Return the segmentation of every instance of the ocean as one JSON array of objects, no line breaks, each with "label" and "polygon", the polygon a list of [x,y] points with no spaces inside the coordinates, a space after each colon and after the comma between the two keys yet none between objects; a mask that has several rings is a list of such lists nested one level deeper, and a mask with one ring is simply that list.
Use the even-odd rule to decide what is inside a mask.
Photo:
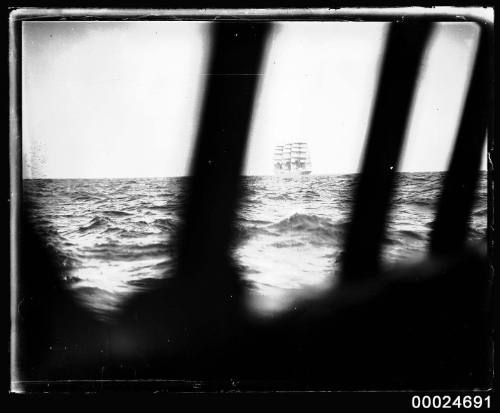
[{"label": "ocean", "polygon": [[[184,201],[189,177],[174,178],[102,179],[27,179],[23,181],[23,199],[28,208],[28,216],[36,230],[57,258],[61,276],[78,301],[100,318],[111,319],[131,295],[141,290],[153,288],[156,280],[172,276],[175,248],[175,235],[180,223],[180,214]],[[358,174],[328,176],[306,176],[294,178],[272,177],[241,177],[241,184],[246,194],[237,213],[236,233],[233,253],[247,285],[250,304],[256,312],[266,314],[279,312],[291,305],[290,298],[306,288],[322,288],[335,282],[339,268],[339,259],[350,216]],[[385,241],[382,250],[382,260],[385,266],[425,255],[444,176],[442,172],[426,173],[398,173],[387,224]],[[487,185],[486,172],[481,172],[476,198],[470,220],[469,240],[474,241],[486,238],[487,206]]]}]

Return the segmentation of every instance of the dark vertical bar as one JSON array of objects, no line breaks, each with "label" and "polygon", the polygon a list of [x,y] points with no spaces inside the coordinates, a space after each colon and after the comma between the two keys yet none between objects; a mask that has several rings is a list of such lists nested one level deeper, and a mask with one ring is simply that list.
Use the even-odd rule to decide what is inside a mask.
[{"label": "dark vertical bar", "polygon": [[470,84],[449,168],[445,178],[443,190],[431,239],[431,252],[436,253],[446,253],[456,251],[462,247],[468,230],[468,220],[471,210],[480,166],[482,149],[485,141],[490,109],[492,105],[489,91],[493,90],[490,59],[490,35],[484,27],[480,34],[478,49]]},{"label": "dark vertical bar", "polygon": [[9,258],[10,270],[10,278],[4,282],[10,282],[10,320],[11,324],[10,337],[10,346],[11,390],[22,390],[21,386],[11,384],[21,379],[20,370],[20,339],[18,309],[21,291],[21,278],[19,272],[19,243],[21,213],[22,171],[22,153],[21,149],[22,129],[22,24],[12,12],[9,17],[9,104],[10,108],[8,149],[10,156],[9,163],[4,163],[4,168],[8,167],[8,173],[10,185],[10,226],[9,231],[4,229],[3,234],[9,234],[10,254]]},{"label": "dark vertical bar", "polygon": [[377,270],[380,246],[384,232],[386,216],[406,126],[411,108],[411,103],[422,57],[431,27],[429,23],[403,22],[392,24],[389,32],[385,54],[381,69],[381,73],[364,157],[362,173],[358,184],[351,224],[347,239],[343,265],[343,270],[346,278],[361,277]]},{"label": "dark vertical bar", "polygon": [[202,285],[213,292],[205,291],[207,295],[216,292],[232,298],[238,287],[237,278],[229,257],[239,190],[239,182],[244,156],[257,83],[260,77],[260,67],[269,25],[265,23],[253,22],[222,22],[215,25],[214,43],[195,151],[192,163],[192,174],[180,243],[180,256],[178,272],[181,279],[195,281],[198,289]]}]

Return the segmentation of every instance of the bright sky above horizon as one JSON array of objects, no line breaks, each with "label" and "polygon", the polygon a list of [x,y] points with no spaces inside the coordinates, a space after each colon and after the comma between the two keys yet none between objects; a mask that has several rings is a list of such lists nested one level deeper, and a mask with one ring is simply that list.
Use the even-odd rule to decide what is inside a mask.
[{"label": "bright sky above horizon", "polygon": [[[180,176],[187,175],[205,82],[211,35],[209,22],[23,22],[23,173],[25,178],[71,178]],[[250,175],[272,174],[273,151],[275,144],[298,139],[309,143],[314,174],[357,173],[362,154],[378,78],[378,70],[388,26],[384,23],[348,22],[283,22],[275,24],[263,64],[250,133],[244,173]],[[446,169],[476,49],[478,30],[473,23],[440,23],[435,31],[420,71],[420,86],[416,95],[399,169],[403,171],[434,171]],[[481,169],[487,168],[484,154]]]}]

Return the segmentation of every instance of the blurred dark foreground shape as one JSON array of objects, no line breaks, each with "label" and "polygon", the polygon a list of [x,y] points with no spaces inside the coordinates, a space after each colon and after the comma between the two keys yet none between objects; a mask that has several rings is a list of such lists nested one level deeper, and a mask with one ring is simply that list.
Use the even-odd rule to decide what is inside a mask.
[{"label": "blurred dark foreground shape", "polygon": [[99,322],[78,305],[64,285],[52,256],[23,217],[20,231],[18,323],[19,385],[27,391],[92,390],[111,388],[188,390],[443,389],[484,389],[491,386],[492,350],[489,295],[491,281],[486,242],[470,246],[464,241],[488,122],[490,65],[489,27],[483,27],[477,56],[450,169],[447,174],[428,257],[420,262],[404,263],[385,272],[380,269],[378,257],[395,172],[421,59],[432,25],[425,22],[393,23],[389,34],[368,141],[350,229],[346,242],[341,282],[328,291],[298,302],[288,313],[264,321],[246,313],[241,279],[231,257],[234,218],[240,196],[238,183],[269,24],[261,22],[226,22],[215,24],[215,38],[193,163],[191,186],[178,241],[176,274],[153,290],[135,295],[126,305],[120,317],[112,322]]}]

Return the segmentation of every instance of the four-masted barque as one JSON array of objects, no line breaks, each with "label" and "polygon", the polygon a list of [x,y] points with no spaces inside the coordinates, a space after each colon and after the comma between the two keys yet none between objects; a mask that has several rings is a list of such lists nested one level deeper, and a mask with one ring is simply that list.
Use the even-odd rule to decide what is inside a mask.
[{"label": "four-masted barque", "polygon": [[307,143],[303,142],[293,142],[282,145],[276,145],[274,152],[274,171],[277,176],[294,176],[307,175],[311,174],[311,163],[309,151]]}]

